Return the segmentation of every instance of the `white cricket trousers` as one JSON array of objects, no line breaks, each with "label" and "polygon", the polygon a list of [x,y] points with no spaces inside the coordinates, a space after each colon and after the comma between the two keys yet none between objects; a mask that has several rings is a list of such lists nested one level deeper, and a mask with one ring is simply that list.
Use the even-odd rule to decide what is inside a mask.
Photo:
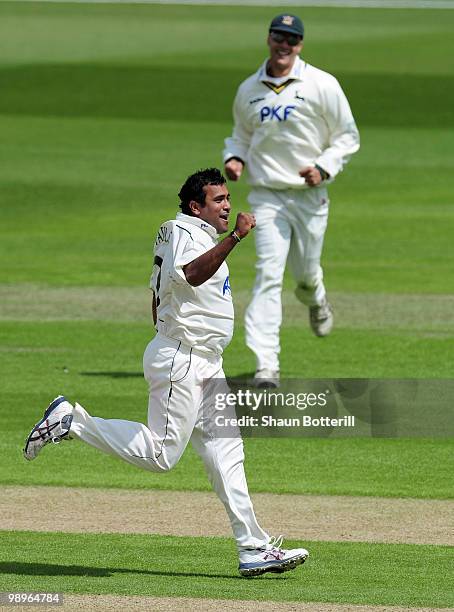
[{"label": "white cricket trousers", "polygon": [[255,353],[257,360],[257,369],[279,370],[279,356],[280,350],[279,333],[282,320],[282,307],[281,298],[283,279],[287,260],[296,284],[295,294],[299,300],[308,306],[321,304],[326,296],[326,292],[323,282],[323,273],[320,263],[324,236],[327,226],[329,202],[326,187],[315,187],[303,190],[272,190],[264,188],[253,188],[248,199],[253,213],[256,217],[257,224],[254,232],[257,258],[256,265],[256,277],[252,300],[246,311],[245,317],[246,339],[247,346]]},{"label": "white cricket trousers", "polygon": [[244,460],[243,443],[240,434],[233,438],[225,438],[214,435],[207,420],[213,413],[205,398],[202,411],[202,391],[204,380],[218,378],[224,391],[226,386],[221,357],[204,355],[176,340],[165,337],[158,333],[145,350],[143,362],[145,378],[149,384],[148,427],[141,423],[115,419],[106,419],[90,416],[82,406],[75,404],[70,434],[101,450],[143,469],[155,472],[166,472],[176,465],[190,440],[194,449],[202,459],[212,486],[227,510],[238,548],[258,548],[269,542],[269,535],[258,525],[249,494],[243,464]]}]

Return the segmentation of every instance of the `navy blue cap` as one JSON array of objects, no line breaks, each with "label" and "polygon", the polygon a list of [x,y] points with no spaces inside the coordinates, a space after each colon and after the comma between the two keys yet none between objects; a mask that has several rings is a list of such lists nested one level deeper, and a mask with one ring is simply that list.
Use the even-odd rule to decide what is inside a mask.
[{"label": "navy blue cap", "polygon": [[272,21],[270,25],[269,31],[277,31],[286,32],[298,35],[303,38],[304,34],[304,28],[303,23],[299,17],[294,15],[282,14],[275,17]]}]

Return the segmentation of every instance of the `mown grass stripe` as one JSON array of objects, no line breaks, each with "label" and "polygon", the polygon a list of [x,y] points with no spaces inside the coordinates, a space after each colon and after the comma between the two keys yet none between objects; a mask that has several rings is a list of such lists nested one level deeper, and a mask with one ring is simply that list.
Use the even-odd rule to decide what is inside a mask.
[{"label": "mown grass stripe", "polygon": [[[145,286],[135,287],[53,287],[24,283],[13,285],[0,284],[0,321],[29,322],[84,321],[137,322],[150,323],[150,292]],[[336,311],[336,329],[362,330],[406,330],[439,333],[452,337],[454,333],[454,322],[452,315],[454,308],[454,296],[434,294],[365,293],[330,291],[330,299]],[[296,298],[292,289],[285,289],[282,296],[284,311],[283,328],[295,325],[307,326],[307,309]],[[234,290],[235,321],[242,326],[245,309],[251,298],[251,290]],[[33,294],[33,300],[27,299]]]},{"label": "mown grass stripe", "polygon": [[[61,533],[1,532],[2,545],[0,553],[0,591],[11,590],[44,590],[71,593],[100,593],[139,595],[203,597],[226,599],[245,599],[279,601],[313,601],[339,603],[440,607],[454,606],[454,596],[447,579],[452,567],[454,547],[433,546],[323,542],[304,542],[312,556],[306,564],[293,572],[254,580],[238,578],[236,549],[233,540],[224,538],[190,538],[136,535],[89,534],[71,535]],[[55,527],[62,530],[71,516],[55,516]],[[291,546],[303,546],[303,542],[286,542]]]}]

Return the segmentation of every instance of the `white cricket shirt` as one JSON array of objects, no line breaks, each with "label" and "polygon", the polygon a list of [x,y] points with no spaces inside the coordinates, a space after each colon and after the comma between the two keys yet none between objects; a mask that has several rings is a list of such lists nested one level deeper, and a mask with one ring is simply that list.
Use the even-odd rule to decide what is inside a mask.
[{"label": "white cricket shirt", "polygon": [[[289,75],[279,80],[269,77],[266,72],[266,60],[259,70],[240,85],[234,103],[234,127],[232,137],[225,139],[224,161],[235,156],[245,161],[249,175],[249,183],[255,186],[273,189],[307,188],[304,178],[299,176],[299,172],[303,167],[317,164],[329,173],[331,179],[335,177],[349,159],[359,148],[359,134],[347,99],[335,77],[308,64],[297,57]],[[282,82],[289,82],[285,87]]]},{"label": "white cricket shirt", "polygon": [[176,219],[165,222],[160,228],[156,238],[154,250],[154,264],[149,287],[155,292],[157,307],[157,330],[166,336],[179,340],[203,353],[220,355],[233,337],[234,313],[229,280],[229,270],[225,261],[211,278],[198,287],[191,286],[187,281],[183,270],[184,266],[212,248],[217,244],[218,235],[216,229],[198,218],[178,213]]}]

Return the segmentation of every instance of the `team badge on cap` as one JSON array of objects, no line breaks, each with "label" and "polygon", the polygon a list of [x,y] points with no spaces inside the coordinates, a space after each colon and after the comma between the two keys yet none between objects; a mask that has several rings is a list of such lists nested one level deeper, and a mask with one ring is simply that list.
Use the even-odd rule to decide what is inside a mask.
[{"label": "team badge on cap", "polygon": [[292,26],[294,22],[294,17],[293,17],[289,15],[284,15],[282,18],[282,23],[283,25]]},{"label": "team badge on cap", "polygon": [[269,31],[277,31],[286,32],[290,33],[295,34],[303,38],[304,34],[304,26],[301,20],[298,16],[294,15],[284,14],[280,14],[275,17],[270,24]]}]

